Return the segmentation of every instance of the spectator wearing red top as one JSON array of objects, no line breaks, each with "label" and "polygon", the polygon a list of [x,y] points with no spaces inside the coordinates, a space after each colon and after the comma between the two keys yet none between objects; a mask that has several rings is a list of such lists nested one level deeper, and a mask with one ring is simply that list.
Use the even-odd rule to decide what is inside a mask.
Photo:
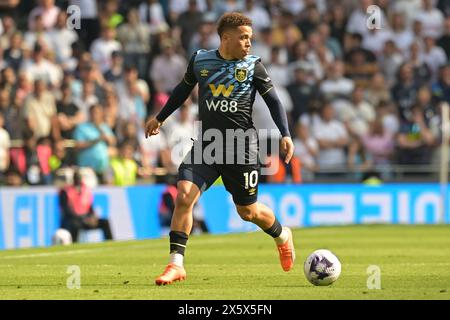
[{"label": "spectator wearing red top", "polygon": [[93,194],[89,187],[82,182],[82,178],[79,172],[77,170],[74,175],[74,180],[72,185],[69,185],[62,189],[59,194],[59,203],[62,215],[61,224],[61,228],[68,230],[71,234],[73,242],[77,242],[80,229],[81,230],[101,229],[106,240],[112,240],[113,237],[108,219],[99,218],[95,213],[93,206]]}]

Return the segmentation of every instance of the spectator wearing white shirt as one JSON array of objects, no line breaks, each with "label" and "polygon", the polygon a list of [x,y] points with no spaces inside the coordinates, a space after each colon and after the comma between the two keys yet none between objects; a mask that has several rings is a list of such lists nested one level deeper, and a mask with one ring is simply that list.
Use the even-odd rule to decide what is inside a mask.
[{"label": "spectator wearing white shirt", "polygon": [[329,99],[333,99],[343,97],[349,97],[354,88],[354,82],[349,79],[344,77],[344,63],[340,60],[338,60],[329,66],[327,77],[320,85],[320,91]]},{"label": "spectator wearing white shirt", "polygon": [[415,20],[421,21],[423,30],[423,35],[433,37],[434,39],[438,38],[442,35],[444,24],[444,16],[442,12],[438,9],[434,7],[432,0],[422,0],[422,7],[420,11],[416,13]]},{"label": "spectator wearing white shirt", "polygon": [[395,0],[390,3],[392,11],[401,13],[405,15],[405,20],[407,27],[411,27],[415,17],[417,13],[421,8],[422,4],[422,0]]},{"label": "spectator wearing white shirt", "polygon": [[385,43],[382,55],[379,58],[379,65],[382,72],[386,80],[388,87],[392,87],[396,81],[397,75],[397,71],[404,61],[404,57],[398,49],[393,41],[390,40]]},{"label": "spectator wearing white shirt", "polygon": [[255,4],[256,0],[245,0],[245,7],[243,13],[244,14],[250,18],[251,18],[253,22],[253,26],[254,30],[259,32],[262,29],[270,27],[271,23],[270,16],[269,16],[267,11],[259,5]]},{"label": "spectator wearing white shirt", "polygon": [[156,168],[161,167],[167,170],[168,173],[176,173],[177,169],[171,160],[171,151],[168,146],[167,138],[163,130],[157,135],[153,136],[148,139],[146,139],[144,135],[141,135],[140,143],[141,149],[142,160],[142,164],[144,171],[150,174],[154,173]]},{"label": "spectator wearing white shirt", "polygon": [[310,131],[308,127],[298,123],[295,128],[295,136],[293,140],[295,153],[294,153],[299,159],[302,165],[302,177],[305,178],[304,172],[308,172],[308,173],[317,171],[318,169],[316,158],[319,152],[319,145],[316,139],[310,135]]},{"label": "spectator wearing white shirt", "polygon": [[349,139],[347,131],[343,123],[336,119],[334,109],[329,103],[325,103],[320,110],[320,115],[321,121],[315,122],[311,129],[312,135],[318,142],[319,146],[318,163],[320,169],[343,170],[346,163],[345,147],[349,145]]},{"label": "spectator wearing white shirt", "polygon": [[289,71],[287,65],[281,61],[280,56],[281,47],[272,47],[271,54],[271,62],[267,66],[267,70],[271,77],[272,81],[275,85],[284,87],[288,85],[290,80],[289,75]]},{"label": "spectator wearing white shirt", "polygon": [[34,46],[38,43],[42,46],[47,50],[51,48],[51,40],[48,35],[47,33],[44,25],[42,16],[36,16],[35,19],[35,23],[33,29],[31,29],[24,34],[24,42],[26,46],[30,49],[34,48]]},{"label": "spectator wearing white shirt", "polygon": [[78,36],[76,32],[66,27],[67,15],[63,10],[58,15],[55,27],[47,32],[47,36],[50,41],[50,48],[54,51],[57,62],[62,65],[63,69],[66,69],[67,65],[72,57],[72,44],[78,40]]},{"label": "spectator wearing white shirt", "polygon": [[326,39],[321,36],[319,32],[313,31],[308,36],[308,40],[309,50],[307,56],[307,60],[312,63],[315,67],[316,73],[316,77],[319,79],[323,78],[323,76],[328,67],[335,59],[333,53],[327,48],[326,43]]},{"label": "spectator wearing white shirt", "polygon": [[35,16],[42,16],[43,22],[45,29],[49,29],[53,28],[56,23],[58,14],[59,14],[60,10],[55,4],[55,0],[38,0],[39,5],[31,11],[28,17],[28,28],[33,31],[35,27]]},{"label": "spectator wearing white shirt", "polygon": [[[368,7],[375,4],[373,0],[360,0],[359,3],[359,8],[354,10],[350,15],[346,29],[347,33],[358,33],[364,36],[370,31],[367,27],[367,22],[368,16],[366,12]],[[383,11],[380,11],[381,19],[380,25],[382,30],[386,27],[387,23],[386,17]]]},{"label": "spectator wearing white shirt", "polygon": [[392,17],[392,23],[391,21],[392,31],[392,39],[395,43],[397,47],[404,53],[408,51],[410,46],[414,40],[414,35],[410,27],[407,27],[406,24],[405,13],[395,12]]},{"label": "spectator wearing white shirt", "polygon": [[192,106],[189,98],[178,110],[176,116],[170,124],[168,123],[166,134],[168,145],[171,150],[171,160],[176,167],[180,165],[182,161],[192,147],[192,142],[191,138],[193,138],[195,133],[194,130],[194,122],[191,116],[190,109]]},{"label": "spectator wearing white shirt", "polygon": [[436,80],[438,76],[439,68],[447,63],[447,57],[444,50],[440,47],[435,45],[435,39],[430,36],[426,36],[424,40],[424,46],[423,55],[424,61],[429,67],[432,74],[432,80]]},{"label": "spectator wearing white shirt", "polygon": [[106,72],[111,66],[111,59],[112,52],[117,51],[121,51],[122,47],[120,43],[115,39],[116,35],[116,31],[114,28],[107,26],[103,26],[101,33],[101,37],[97,39],[93,42],[91,46],[90,51],[92,55],[92,59],[98,64],[102,73]]},{"label": "spectator wearing white shirt", "polygon": [[145,81],[138,78],[138,71],[136,67],[132,66],[126,66],[122,81],[117,82],[115,88],[117,93],[119,105],[119,118],[120,122],[131,122],[135,124],[138,132],[143,134],[143,127],[146,115],[146,104],[148,103],[150,96],[148,85]]},{"label": "spectator wearing white shirt", "polygon": [[352,100],[348,103],[342,104],[342,106],[337,114],[339,119],[344,123],[349,133],[356,137],[360,137],[368,133],[369,126],[370,122],[375,119],[375,112],[374,108],[371,104],[364,100],[364,89],[361,87],[356,87],[352,94]]},{"label": "spectator wearing white shirt", "polygon": [[[260,30],[259,34],[255,35],[255,39],[252,43],[252,53],[260,57],[263,64],[268,64],[271,60],[271,53],[273,44],[272,37],[272,32],[270,27]],[[287,54],[286,49],[282,48],[283,61],[287,61]]]},{"label": "spectator wearing white shirt", "polygon": [[140,4],[139,9],[139,18],[141,22],[149,26],[151,31],[157,30],[161,25],[167,24],[161,4],[156,0],[148,0]]},{"label": "spectator wearing white shirt", "polygon": [[150,77],[154,83],[156,92],[170,93],[176,86],[179,82],[179,80],[183,78],[186,67],[186,61],[183,56],[176,53],[173,42],[167,38],[162,44],[163,52],[154,59],[150,71]]},{"label": "spectator wearing white shirt", "polygon": [[25,72],[28,76],[29,80],[33,82],[38,79],[44,80],[48,84],[55,88],[59,86],[63,76],[61,68],[57,65],[44,58],[44,48],[40,44],[36,44],[34,48],[32,60],[24,61],[22,65],[21,71]]},{"label": "spectator wearing white shirt", "polygon": [[362,47],[373,52],[376,56],[380,56],[383,50],[384,46],[386,42],[393,39],[393,35],[391,31],[386,29],[372,29],[364,35],[364,38],[362,43]]}]

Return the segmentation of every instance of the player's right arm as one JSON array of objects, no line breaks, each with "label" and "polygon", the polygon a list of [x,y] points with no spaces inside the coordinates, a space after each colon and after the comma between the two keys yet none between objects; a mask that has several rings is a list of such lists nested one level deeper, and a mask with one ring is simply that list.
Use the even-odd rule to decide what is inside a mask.
[{"label": "player's right arm", "polygon": [[152,135],[155,135],[159,133],[159,129],[167,118],[186,101],[193,89],[197,83],[197,79],[194,72],[194,62],[196,53],[194,53],[189,62],[187,70],[182,80],[175,88],[169,98],[167,102],[158,115],[148,120],[145,126],[145,137],[147,138]]}]

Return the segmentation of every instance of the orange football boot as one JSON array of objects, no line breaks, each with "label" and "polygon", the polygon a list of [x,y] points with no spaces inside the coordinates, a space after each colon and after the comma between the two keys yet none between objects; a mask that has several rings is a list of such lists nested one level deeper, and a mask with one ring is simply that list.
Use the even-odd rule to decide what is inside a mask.
[{"label": "orange football boot", "polygon": [[294,264],[295,258],[295,251],[293,242],[293,238],[291,229],[286,227],[282,228],[287,231],[288,235],[288,239],[285,243],[281,245],[277,245],[278,250],[279,252],[280,262],[282,267],[284,271],[288,271],[291,270]]},{"label": "orange football boot", "polygon": [[155,281],[156,285],[163,285],[170,284],[175,281],[182,281],[186,279],[186,272],[184,268],[185,267],[181,267],[174,265],[176,264],[169,263],[171,264],[168,264],[163,274],[158,277],[157,277]]}]

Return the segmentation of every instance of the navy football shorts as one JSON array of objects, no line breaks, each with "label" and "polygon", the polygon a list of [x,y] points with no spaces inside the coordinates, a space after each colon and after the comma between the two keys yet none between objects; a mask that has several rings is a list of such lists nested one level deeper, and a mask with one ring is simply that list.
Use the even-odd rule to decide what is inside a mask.
[{"label": "navy football shorts", "polygon": [[194,163],[194,161],[186,161],[186,157],[179,167],[178,181],[185,180],[193,182],[199,188],[202,193],[205,191],[221,176],[226,190],[231,194],[236,205],[249,205],[257,202],[258,184],[260,172],[260,167],[259,163],[255,164],[208,164],[201,161],[201,163]]}]

